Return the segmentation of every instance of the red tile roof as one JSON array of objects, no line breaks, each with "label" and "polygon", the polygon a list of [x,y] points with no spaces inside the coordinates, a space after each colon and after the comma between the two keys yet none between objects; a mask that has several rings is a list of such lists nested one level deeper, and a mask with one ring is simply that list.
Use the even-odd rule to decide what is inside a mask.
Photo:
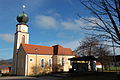
[{"label": "red tile roof", "polygon": [[6,67],[1,70],[9,70],[11,68],[8,67]]},{"label": "red tile roof", "polygon": [[38,45],[26,44],[22,44],[23,49],[24,49],[27,54],[38,54],[51,55],[73,55],[74,57],[74,54],[70,48],[63,48],[63,47],[59,45],[51,46],[53,47],[43,46]]},{"label": "red tile roof", "polygon": [[22,44],[22,46],[26,53],[31,54],[39,54],[52,55],[53,53],[53,48],[52,47],[44,46],[37,45],[27,44]]},{"label": "red tile roof", "polygon": [[54,51],[54,55],[75,55],[73,51],[69,48],[63,48],[63,47],[59,45],[55,45],[54,47],[53,45]]},{"label": "red tile roof", "polygon": [[103,65],[99,62],[96,62],[96,65]]}]

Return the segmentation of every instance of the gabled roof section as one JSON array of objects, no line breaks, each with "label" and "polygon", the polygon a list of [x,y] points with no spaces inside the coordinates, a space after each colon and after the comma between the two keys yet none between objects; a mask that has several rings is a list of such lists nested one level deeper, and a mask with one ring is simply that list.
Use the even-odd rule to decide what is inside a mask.
[{"label": "gabled roof section", "polygon": [[75,55],[73,51],[69,48],[65,48],[60,45],[56,45],[54,46],[53,47],[54,51],[54,55],[73,55],[74,56]]},{"label": "gabled roof section", "polygon": [[48,55],[53,55],[53,47],[43,46],[38,45],[26,44],[22,44],[22,46],[24,50],[26,53],[27,54],[35,54]]},{"label": "gabled roof section", "polygon": [[103,65],[99,62],[96,62],[96,65]]},{"label": "gabled roof section", "polygon": [[120,55],[116,55],[116,57],[115,55],[116,61],[120,61]]},{"label": "gabled roof section", "polygon": [[74,57],[69,59],[69,60],[74,61],[91,61],[96,60],[98,59],[93,56],[84,56],[82,57]]}]

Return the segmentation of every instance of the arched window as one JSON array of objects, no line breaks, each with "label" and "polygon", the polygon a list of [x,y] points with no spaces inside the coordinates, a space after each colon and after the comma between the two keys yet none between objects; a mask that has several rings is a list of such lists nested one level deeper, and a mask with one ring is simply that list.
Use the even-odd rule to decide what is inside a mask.
[{"label": "arched window", "polygon": [[48,64],[50,68],[52,65],[52,59],[49,59]]},{"label": "arched window", "polygon": [[45,66],[44,59],[41,59],[41,67],[44,67]]},{"label": "arched window", "polygon": [[64,66],[65,61],[63,57],[62,60],[62,66]]},{"label": "arched window", "polygon": [[22,43],[25,43],[25,36],[23,34],[22,39]]}]

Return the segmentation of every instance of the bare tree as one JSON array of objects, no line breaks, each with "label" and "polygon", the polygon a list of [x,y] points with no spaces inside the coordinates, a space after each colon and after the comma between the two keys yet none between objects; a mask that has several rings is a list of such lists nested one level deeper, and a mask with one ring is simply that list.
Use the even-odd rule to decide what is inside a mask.
[{"label": "bare tree", "polygon": [[83,18],[84,20],[89,22],[95,25],[91,26],[84,27],[85,30],[90,30],[95,32],[95,35],[94,33],[91,35],[102,38],[111,39],[116,43],[120,45],[120,29],[119,31],[120,25],[120,0],[80,0],[81,3],[89,10],[90,10],[94,17],[95,18],[90,19],[92,18]]},{"label": "bare tree", "polygon": [[47,64],[46,62],[44,67],[39,66],[41,65],[35,66],[33,66],[32,69],[32,76],[37,76],[47,74],[51,72],[52,71],[52,67],[49,66],[48,63]]},{"label": "bare tree", "polygon": [[112,62],[112,58],[110,57],[111,53],[108,47],[108,45],[101,45],[100,43],[98,50],[99,55],[98,56],[98,61],[101,62],[102,66],[102,73],[103,71],[103,65],[104,67],[105,68],[110,67],[110,65]]},{"label": "bare tree", "polygon": [[12,62],[9,62],[5,60],[0,60],[0,65],[12,65]]},{"label": "bare tree", "polygon": [[[46,74],[53,72],[63,72],[63,66],[60,64],[49,66],[47,62],[46,62],[44,67],[39,66],[41,65],[33,66],[32,68],[32,72],[31,76],[38,76]],[[53,67],[54,69],[56,71],[53,71]]]},{"label": "bare tree", "polygon": [[80,42],[80,46],[78,46],[78,47],[75,51],[78,55],[89,56],[95,56],[108,55],[110,52],[108,46],[104,44],[101,44],[101,43],[97,38],[93,37],[86,37],[85,39]]},{"label": "bare tree", "polygon": [[0,60],[0,65],[4,65],[8,63],[4,60]]},{"label": "bare tree", "polygon": [[[109,67],[110,62],[112,62],[111,58],[109,58],[109,55],[111,55],[111,53],[109,49],[109,46],[104,44],[99,41],[101,40],[99,40],[94,37],[88,37],[86,38],[82,41],[80,42],[80,46],[78,46],[78,47],[75,51],[76,54],[84,56],[93,56],[98,57],[98,61],[102,63],[102,69],[103,67],[103,65],[107,67],[108,65]],[[103,71],[103,69],[101,70]]]}]

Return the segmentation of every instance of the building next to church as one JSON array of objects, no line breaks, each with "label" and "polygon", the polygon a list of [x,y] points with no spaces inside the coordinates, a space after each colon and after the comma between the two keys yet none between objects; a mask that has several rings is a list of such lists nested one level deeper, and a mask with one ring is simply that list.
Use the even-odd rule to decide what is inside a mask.
[{"label": "building next to church", "polygon": [[28,25],[26,24],[28,21],[28,16],[23,12],[21,13],[17,16],[17,21],[19,22],[16,26],[16,31],[14,41],[14,46],[13,59],[12,74],[17,75],[23,75],[27,76],[30,75],[34,75],[46,73],[53,72],[64,71],[62,72],[66,71],[70,71],[68,70],[73,67],[71,65],[70,63],[70,60],[67,59],[70,58],[74,57],[74,54],[70,48],[65,48],[59,45],[55,45],[50,47],[46,46],[35,45],[29,44],[29,38]]}]

